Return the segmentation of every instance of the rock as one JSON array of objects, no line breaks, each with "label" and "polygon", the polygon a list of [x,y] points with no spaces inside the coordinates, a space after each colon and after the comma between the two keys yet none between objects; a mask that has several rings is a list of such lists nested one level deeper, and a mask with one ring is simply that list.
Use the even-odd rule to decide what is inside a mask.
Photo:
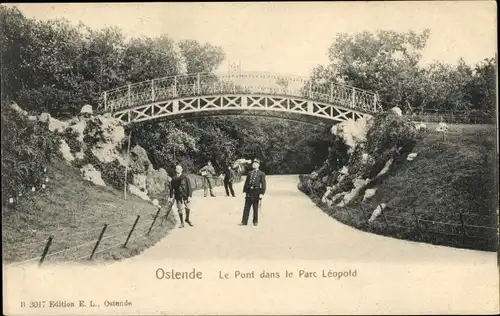
[{"label": "rock", "polygon": [[396,107],[398,106],[394,107],[390,109],[391,111],[392,112],[397,115],[400,116],[404,115],[402,114],[402,110],[398,107]]},{"label": "rock", "polygon": [[78,136],[77,135],[77,139],[81,144],[82,145],[84,141],[84,132],[87,125],[87,122],[84,120],[73,120],[73,118],[70,122],[74,123],[68,127],[70,129],[75,132]]},{"label": "rock", "polygon": [[[115,118],[107,118],[101,115],[92,117],[86,121],[87,128],[85,128],[85,135],[88,140],[87,142],[92,144],[91,151],[101,162],[108,163],[113,161],[120,156],[119,149],[125,138],[125,133],[123,123],[119,120]],[[137,172],[138,173],[143,173],[148,169]]]},{"label": "rock", "polygon": [[101,173],[97,170],[95,169],[93,165],[89,164],[83,166],[80,170],[84,179],[84,180],[89,181],[97,185],[102,186],[107,186],[104,182],[101,177]]},{"label": "rock", "polygon": [[131,184],[129,184],[128,187],[128,191],[132,194],[138,196],[142,199],[148,201],[150,201],[150,199],[146,192],[141,191],[140,189],[135,186]]},{"label": "rock", "polygon": [[362,142],[366,141],[366,134],[370,126],[372,121],[366,118],[362,118],[357,120],[349,119],[335,125],[331,128],[331,133],[343,139],[345,144],[348,146],[348,152],[351,153],[354,149],[356,145]]},{"label": "rock", "polygon": [[51,117],[49,113],[43,112],[45,113],[40,114],[39,119],[38,117],[39,121],[44,122],[49,122],[49,121]]},{"label": "rock", "polygon": [[31,121],[36,121],[37,119],[37,117],[32,115],[30,115],[29,117],[28,115],[28,120]]},{"label": "rock", "polygon": [[427,129],[427,125],[422,122],[419,122],[415,124],[415,127],[417,131],[420,130],[425,130]]},{"label": "rock", "polygon": [[327,202],[327,199],[330,194],[335,188],[335,186],[332,187],[328,186],[327,185],[327,189],[326,191],[321,199],[322,202],[325,203]]},{"label": "rock", "polygon": [[393,158],[392,158],[388,160],[381,171],[373,178],[373,180],[378,178],[382,176],[387,173],[394,160]]},{"label": "rock", "polygon": [[373,212],[371,216],[368,221],[369,222],[373,222],[382,212],[386,207],[386,205],[387,204],[383,203],[379,205],[378,205],[376,209]]},{"label": "rock", "polygon": [[318,177],[319,173],[315,171],[313,171],[310,175],[310,179],[313,180],[314,180]]},{"label": "rock", "polygon": [[49,130],[53,132],[59,132],[61,133],[65,131],[68,126],[68,123],[64,121],[61,121],[57,119],[50,117],[49,116],[48,126]]},{"label": "rock", "polygon": [[358,195],[359,191],[360,191],[368,184],[370,180],[368,179],[365,180],[357,178],[353,181],[354,188],[345,195],[342,201],[338,204],[337,205],[338,207],[342,207],[346,205]]},{"label": "rock", "polygon": [[330,199],[331,203],[336,203],[340,198],[344,197],[347,193],[348,192],[341,192],[336,194]]},{"label": "rock", "polygon": [[343,175],[347,175],[349,174],[348,169],[346,166],[343,166],[339,172],[341,172],[339,173]]},{"label": "rock", "polygon": [[84,154],[83,150],[80,150],[80,151],[74,154],[74,158],[80,160],[84,159]]},{"label": "rock", "polygon": [[149,168],[151,164],[146,151],[145,149],[138,145],[136,145],[131,149],[130,154],[130,169],[132,173],[137,174],[145,174],[146,172]]},{"label": "rock", "polygon": [[416,153],[411,153],[407,156],[407,160],[410,161],[414,160],[413,159],[417,157],[418,154]]},{"label": "rock", "polygon": [[165,169],[161,168],[157,170],[153,169],[147,173],[146,182],[146,188],[150,196],[157,196],[166,194],[165,189],[167,181],[168,183],[171,180],[167,173]]},{"label": "rock", "polygon": [[80,114],[88,114],[92,115],[93,113],[92,106],[87,104],[83,106],[80,112]]},{"label": "rock", "polygon": [[59,149],[63,157],[67,162],[71,162],[75,159],[71,152],[69,145],[68,145],[64,139],[61,139],[60,143],[60,147]]},{"label": "rock", "polygon": [[27,115],[27,112],[22,109],[18,104],[14,102],[9,105],[10,108],[19,114],[25,116]]},{"label": "rock", "polygon": [[371,188],[373,189],[369,189],[365,190],[364,197],[363,195],[363,200],[362,200],[363,202],[371,198],[375,195],[377,189],[375,188]]},{"label": "rock", "polygon": [[146,191],[146,180],[147,178],[145,174],[133,174],[133,177],[132,184],[140,190],[142,191]]},{"label": "rock", "polygon": [[436,131],[440,132],[444,132],[448,131],[448,126],[445,122],[441,122],[438,124],[438,128],[437,126]]}]

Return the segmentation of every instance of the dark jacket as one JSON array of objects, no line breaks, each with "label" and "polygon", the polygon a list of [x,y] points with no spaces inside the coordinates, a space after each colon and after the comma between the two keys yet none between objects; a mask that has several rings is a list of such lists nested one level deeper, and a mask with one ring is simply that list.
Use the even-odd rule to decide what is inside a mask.
[{"label": "dark jacket", "polygon": [[186,200],[189,198],[187,197],[192,197],[192,189],[190,181],[186,175],[184,174],[179,175],[181,176],[174,176],[171,181],[170,188],[170,195],[169,193],[170,198],[175,197],[176,200]]},{"label": "dark jacket", "polygon": [[[252,195],[265,194],[266,188],[266,180],[265,173],[260,170],[252,170],[250,171],[249,171],[244,184],[243,188],[243,192]],[[252,173],[254,172],[256,172],[254,182],[252,187],[251,183]]]},{"label": "dark jacket", "polygon": [[224,177],[224,182],[232,182],[234,180],[235,174],[233,170],[231,169],[227,170],[225,170]]}]

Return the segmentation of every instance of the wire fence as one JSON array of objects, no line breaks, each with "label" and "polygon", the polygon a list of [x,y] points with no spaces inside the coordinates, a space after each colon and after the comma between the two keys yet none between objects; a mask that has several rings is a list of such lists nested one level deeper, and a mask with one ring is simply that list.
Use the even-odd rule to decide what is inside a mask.
[{"label": "wire fence", "polygon": [[[417,209],[416,204],[406,208],[398,207],[387,207],[382,210],[379,215],[373,218],[374,209],[373,205],[363,202],[360,198],[356,207],[355,201],[345,207],[328,207],[338,220],[343,218],[359,228],[378,233],[406,239],[473,249],[495,251],[497,250],[499,232],[497,214],[481,214],[470,212],[458,212],[454,213],[437,211],[429,212]],[[326,206],[320,199],[323,195],[320,189],[312,187],[310,183],[306,181],[305,190],[319,205]]]},{"label": "wire fence", "polygon": [[[175,219],[172,212],[172,204],[162,203],[154,212],[148,211],[138,214],[133,219],[129,216],[121,221],[109,223],[103,219],[100,225],[84,231],[76,232],[69,232],[62,229],[57,229],[44,234],[45,239],[36,241],[16,244],[16,253],[23,253],[23,257],[14,262],[7,264],[9,266],[17,266],[29,263],[36,263],[40,266],[45,262],[75,262],[92,260],[98,255],[113,249],[124,248],[139,240],[147,240],[154,231],[169,224],[175,224]],[[203,189],[206,184],[201,176],[189,174],[188,177],[192,185],[193,190]],[[223,185],[222,176],[210,179],[211,184],[214,188]],[[237,174],[233,182],[239,182],[242,177]],[[90,216],[83,221],[96,220],[96,216]]]},{"label": "wire fence", "polygon": [[494,123],[495,119],[494,117],[486,113],[477,111],[474,112],[470,111],[443,111],[431,109],[425,109],[425,110],[406,114],[407,117],[414,121],[428,123],[435,123],[444,122],[452,124],[490,124]]}]

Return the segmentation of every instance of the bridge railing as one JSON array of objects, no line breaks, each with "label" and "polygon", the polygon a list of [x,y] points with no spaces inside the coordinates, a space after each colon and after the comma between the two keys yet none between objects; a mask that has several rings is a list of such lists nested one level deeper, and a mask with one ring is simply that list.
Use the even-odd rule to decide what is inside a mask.
[{"label": "bridge railing", "polygon": [[124,86],[119,88],[103,92],[101,96],[101,100],[98,111],[103,113],[121,110],[165,100],[187,97],[229,94],[255,94],[289,96],[297,97],[325,103],[335,103],[350,108],[372,113],[377,112],[381,110],[377,94],[346,85],[332,83],[327,87],[314,84],[307,78],[295,76],[255,72],[246,72],[234,74],[211,74],[205,73],[181,75],[154,79]]}]

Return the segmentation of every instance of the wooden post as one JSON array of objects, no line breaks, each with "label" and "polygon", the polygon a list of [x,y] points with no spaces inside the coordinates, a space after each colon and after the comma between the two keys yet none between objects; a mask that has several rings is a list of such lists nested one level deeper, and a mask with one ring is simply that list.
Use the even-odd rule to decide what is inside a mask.
[{"label": "wooden post", "polygon": [[104,100],[104,108],[106,112],[107,110],[107,93],[105,90],[103,94]]},{"label": "wooden post", "polygon": [[374,112],[377,112],[377,94],[375,94],[374,97],[374,106],[373,108]]},{"label": "wooden post", "polygon": [[93,260],[92,259],[97,249],[104,234],[106,230],[108,225],[106,224],[104,224],[104,226],[95,245],[91,254],[89,258],[89,260]]},{"label": "wooden post", "polygon": [[127,159],[125,169],[124,188],[124,198],[126,201],[127,197],[127,189],[128,185],[127,184],[128,168],[130,163],[130,152],[131,136],[131,132],[129,132],[127,150]]},{"label": "wooden post", "polygon": [[312,98],[312,80],[310,80],[309,83],[309,98]]},{"label": "wooden post", "polygon": [[155,95],[154,84],[154,79],[152,79],[151,82],[151,90],[152,100],[154,103],[155,99]]},{"label": "wooden post", "polygon": [[38,265],[41,266],[44,261],[50,247],[52,242],[53,238],[51,235],[48,239],[43,251],[41,258]]},{"label": "wooden post", "polygon": [[125,248],[134,230],[136,226],[138,221],[139,221],[140,215],[138,215],[130,231],[124,244],[123,245],[124,249]]},{"label": "wooden post", "polygon": [[413,214],[415,219],[416,227],[419,232],[421,231],[419,224],[419,220],[417,215],[416,213],[415,206],[413,206]]},{"label": "wooden post", "polygon": [[128,84],[128,105],[130,109],[131,106],[131,84]]},{"label": "wooden post", "polygon": [[461,212],[460,214],[460,220],[462,228],[462,232],[463,236],[467,236],[467,234],[464,222],[463,214]]},{"label": "wooden post", "polygon": [[384,210],[382,210],[382,217],[386,226],[386,229],[389,229],[389,225],[387,219],[385,215]]},{"label": "wooden post", "polygon": [[151,225],[149,229],[147,234],[145,235],[149,235],[152,229],[161,209],[159,207],[157,212],[158,213],[156,213]]}]

